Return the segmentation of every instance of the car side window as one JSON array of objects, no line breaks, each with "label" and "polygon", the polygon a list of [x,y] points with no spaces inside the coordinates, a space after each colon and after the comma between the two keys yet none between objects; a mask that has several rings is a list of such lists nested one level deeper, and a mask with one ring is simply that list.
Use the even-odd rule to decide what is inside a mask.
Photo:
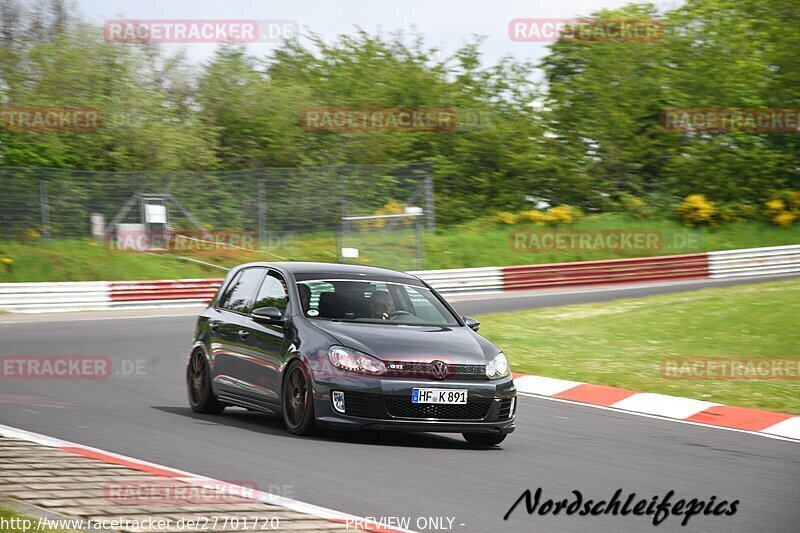
[{"label": "car side window", "polygon": [[268,307],[277,307],[284,315],[288,304],[288,295],[285,283],[278,273],[270,271],[262,284],[257,296],[253,309]]},{"label": "car side window", "polygon": [[245,270],[240,270],[231,280],[218,300],[217,307],[222,308],[227,308],[227,306],[230,301],[231,294],[233,290],[236,286],[242,275]]},{"label": "car side window", "polygon": [[265,273],[265,268],[247,268],[240,272],[232,281],[229,287],[224,294],[219,306],[224,309],[245,314],[249,314],[253,308],[254,296]]}]

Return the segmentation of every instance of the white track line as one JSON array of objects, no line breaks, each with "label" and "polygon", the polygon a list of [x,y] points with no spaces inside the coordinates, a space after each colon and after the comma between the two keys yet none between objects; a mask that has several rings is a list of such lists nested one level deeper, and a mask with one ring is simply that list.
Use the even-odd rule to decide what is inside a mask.
[{"label": "white track line", "polygon": [[[177,479],[189,483],[205,486],[218,487],[222,486],[235,487],[236,485],[204,476],[157,464],[108,451],[47,436],[17,428],[0,424],[0,435],[5,437],[19,439],[49,447],[62,448],[67,447],[76,448],[101,454],[127,462],[170,472],[180,475]],[[323,507],[252,489],[248,487],[246,491],[239,491],[244,498],[251,497],[257,501],[278,506],[301,513],[310,515],[330,521],[339,522],[350,520],[360,520],[363,524],[364,518]],[[392,528],[385,531],[390,532],[399,531],[415,533],[411,530]]]},{"label": "white track line", "polygon": [[565,403],[585,407],[610,411],[621,414],[630,415],[666,421],[691,425],[714,429],[743,433],[778,440],[796,443],[800,443],[800,440],[788,437],[756,431],[740,429],[714,425],[679,419],[671,418],[654,414],[623,410],[615,407],[598,405],[580,402],[572,400],[552,397],[518,391],[518,395],[533,398]]}]

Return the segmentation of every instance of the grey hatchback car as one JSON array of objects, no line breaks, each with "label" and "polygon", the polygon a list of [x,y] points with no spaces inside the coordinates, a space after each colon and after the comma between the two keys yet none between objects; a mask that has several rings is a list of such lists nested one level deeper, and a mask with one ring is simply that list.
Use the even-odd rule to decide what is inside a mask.
[{"label": "grey hatchback car", "polygon": [[221,413],[227,405],[282,414],[289,432],[307,436],[320,427],[348,430],[367,429],[461,433],[470,444],[497,445],[515,428],[516,391],[507,360],[500,349],[477,333],[479,322],[459,315],[444,298],[422,280],[407,273],[369,267],[323,263],[247,263],[231,270],[213,300],[198,318],[186,373],[189,401],[193,410],[204,413]]}]

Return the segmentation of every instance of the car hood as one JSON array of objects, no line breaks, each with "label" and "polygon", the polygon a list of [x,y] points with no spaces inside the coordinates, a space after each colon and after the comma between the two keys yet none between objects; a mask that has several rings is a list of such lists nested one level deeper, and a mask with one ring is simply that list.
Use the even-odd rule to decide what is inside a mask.
[{"label": "car hood", "polygon": [[314,320],[313,324],[330,335],[340,344],[377,357],[385,361],[430,362],[437,359],[452,364],[485,364],[500,351],[496,346],[467,327],[447,327],[392,325],[353,323]]}]

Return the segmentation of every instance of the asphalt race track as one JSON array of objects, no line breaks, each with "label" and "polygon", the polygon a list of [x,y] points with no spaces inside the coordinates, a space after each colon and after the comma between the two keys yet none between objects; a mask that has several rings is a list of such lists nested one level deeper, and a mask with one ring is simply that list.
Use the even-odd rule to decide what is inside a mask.
[{"label": "asphalt race track", "polygon": [[[410,517],[413,530],[419,517],[450,517],[455,531],[646,531],[654,528],[649,517],[528,516],[522,503],[505,523],[502,518],[525,489],[543,488],[543,498],[566,499],[577,489],[588,499],[609,499],[617,488],[647,499],[675,490],[674,499],[739,500],[738,512],[732,517],[694,516],[687,527],[680,527],[681,518],[669,516],[657,531],[795,531],[800,520],[800,447],[798,443],[532,397],[520,398],[517,430],[498,449],[470,449],[459,435],[349,433],[330,433],[314,439],[291,437],[278,417],[231,408],[219,416],[196,415],[188,409],[184,386],[184,366],[194,320],[191,316],[139,317],[96,320],[43,321],[42,317],[8,317],[0,326],[0,355],[108,355],[115,369],[111,378],[90,380],[0,379],[0,423],[225,480],[256,483],[259,489],[356,515],[374,517]],[[482,313],[479,301],[458,303],[462,312]]]}]

